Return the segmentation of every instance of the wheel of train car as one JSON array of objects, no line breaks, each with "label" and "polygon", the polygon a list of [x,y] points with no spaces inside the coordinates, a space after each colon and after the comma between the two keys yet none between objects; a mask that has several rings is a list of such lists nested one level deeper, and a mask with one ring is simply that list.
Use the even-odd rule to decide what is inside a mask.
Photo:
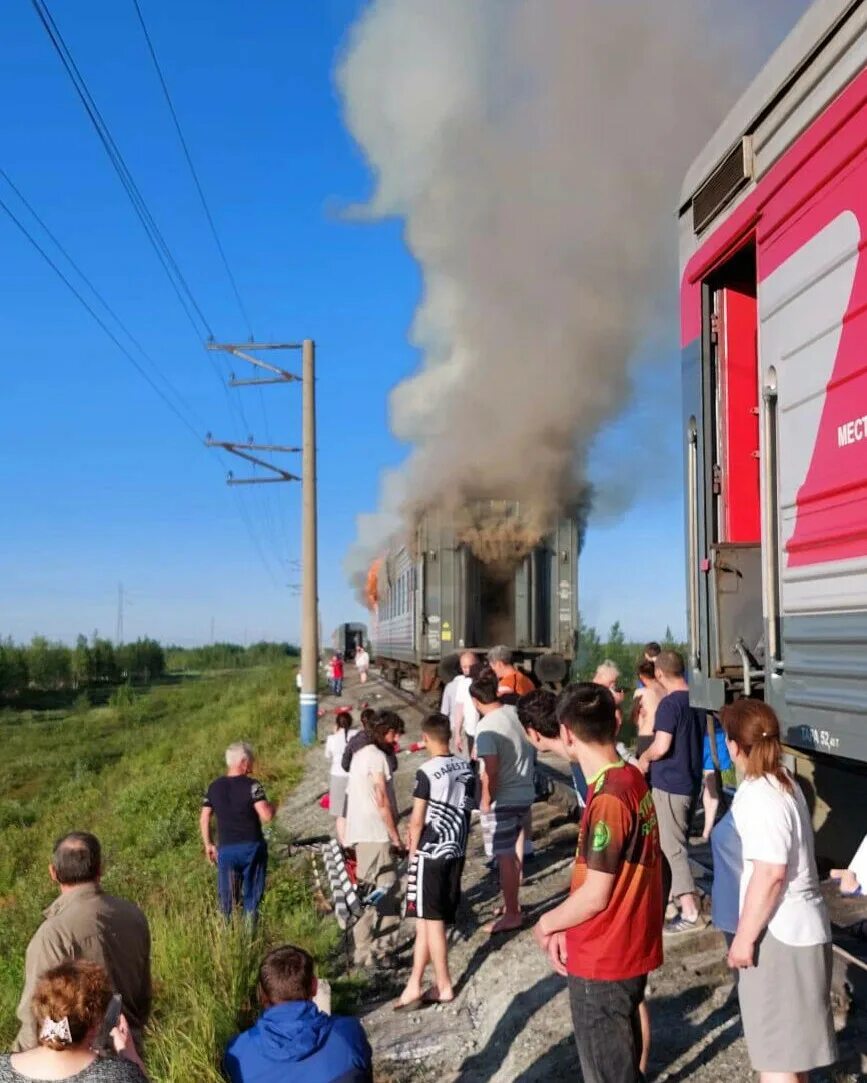
[{"label": "wheel of train car", "polygon": [[448,684],[460,671],[460,655],[457,651],[446,656],[440,661],[437,672],[440,679],[444,685]]},{"label": "wheel of train car", "polygon": [[534,671],[541,682],[545,684],[552,684],[561,682],[565,679],[568,669],[567,662],[562,656],[555,654],[544,654],[537,657],[534,666]]}]

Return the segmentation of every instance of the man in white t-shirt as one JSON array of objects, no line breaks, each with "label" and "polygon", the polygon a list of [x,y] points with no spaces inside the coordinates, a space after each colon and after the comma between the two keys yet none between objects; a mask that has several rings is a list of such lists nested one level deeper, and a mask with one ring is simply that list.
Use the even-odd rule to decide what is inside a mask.
[{"label": "man in white t-shirt", "polygon": [[389,955],[393,948],[400,921],[397,863],[402,844],[389,791],[392,775],[385,749],[391,748],[396,738],[394,723],[390,711],[373,723],[370,731],[373,741],[355,752],[350,765],[347,795],[346,841],[356,849],[359,896],[363,899],[375,891],[381,894],[375,904],[369,905],[354,927],[354,958],[356,966],[370,966]]},{"label": "man in white t-shirt", "polygon": [[461,673],[454,680],[454,699],[449,717],[456,751],[460,754],[472,755],[479,718],[478,712],[469,693],[473,670],[478,664],[477,655],[472,652],[464,652],[460,658]]}]

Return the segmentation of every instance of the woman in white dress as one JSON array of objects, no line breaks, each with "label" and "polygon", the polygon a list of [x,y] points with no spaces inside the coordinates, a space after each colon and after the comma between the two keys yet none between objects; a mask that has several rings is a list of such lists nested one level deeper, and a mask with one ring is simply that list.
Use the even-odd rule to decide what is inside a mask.
[{"label": "woman in white dress", "polygon": [[742,846],[743,870],[740,881],[738,923],[728,956],[729,965],[738,969],[738,996],[747,1046],[753,1069],[759,1072],[762,1083],[804,1083],[812,1069],[834,1064],[837,1054],[830,998],[831,968],[831,936],[828,916],[819,888],[810,815],[801,789],[783,765],[779,723],[775,712],[761,701],[741,699],[723,709],[721,716],[730,754],[744,776],[732,804],[732,819]]}]

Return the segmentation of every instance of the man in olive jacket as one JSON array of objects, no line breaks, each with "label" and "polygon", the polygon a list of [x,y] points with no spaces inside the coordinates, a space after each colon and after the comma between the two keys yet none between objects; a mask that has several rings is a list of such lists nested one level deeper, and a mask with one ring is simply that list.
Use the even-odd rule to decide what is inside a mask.
[{"label": "man in olive jacket", "polygon": [[89,833],[73,832],[60,839],[55,845],[49,872],[60,891],[59,897],[45,912],[45,919],[32,938],[26,951],[24,988],[17,1012],[21,1025],[15,1044],[16,1052],[32,1048],[38,1043],[31,1002],[38,980],[45,971],[67,960],[83,960],[100,964],[106,971],[114,991],[122,995],[124,1012],[138,1044],[151,1008],[150,935],[147,921],[141,910],[131,902],[103,893],[100,887],[101,849],[98,839]]}]

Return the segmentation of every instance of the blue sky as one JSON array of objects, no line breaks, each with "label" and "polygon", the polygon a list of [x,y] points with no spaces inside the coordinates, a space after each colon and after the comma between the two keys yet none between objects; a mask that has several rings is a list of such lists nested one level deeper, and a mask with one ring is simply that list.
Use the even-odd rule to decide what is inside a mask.
[{"label": "blue sky", "polygon": [[[0,325],[5,354],[0,465],[5,511],[0,550],[3,579],[0,632],[23,640],[38,632],[68,640],[80,632],[114,634],[118,581],[126,590],[125,633],[187,643],[220,639],[297,638],[299,601],[289,585],[298,581],[300,493],[295,485],[229,489],[223,480],[229,463],[202,447],[139,376],[6,218],[0,213]],[[344,129],[332,79],[335,59],[360,4],[350,0],[248,5],[200,0],[170,5],[142,0],[143,11],[257,338],[317,340],[322,620],[325,630],[359,615],[341,568],[358,513],[376,508],[379,470],[399,462],[405,451],[388,432],[387,391],[419,363],[405,336],[421,289],[420,274],[403,246],[400,222],[367,224],[342,218],[341,208],[368,195],[371,183],[361,156]],[[183,397],[195,429],[224,439],[265,438],[295,443],[300,435],[300,393],[292,387],[224,391],[211,359],[202,351],[30,4],[6,5],[0,51],[5,91],[0,120],[0,163]],[[647,393],[600,440],[599,461],[616,450],[624,472],[655,463],[634,499],[591,522],[581,569],[583,615],[603,629],[616,619],[639,638],[684,628],[675,292],[672,282],[670,340],[638,380]],[[54,3],[51,9],[84,77],[218,340],[248,336],[202,214],[129,0],[82,0],[74,5]],[[42,237],[2,179],[0,196]]]}]

